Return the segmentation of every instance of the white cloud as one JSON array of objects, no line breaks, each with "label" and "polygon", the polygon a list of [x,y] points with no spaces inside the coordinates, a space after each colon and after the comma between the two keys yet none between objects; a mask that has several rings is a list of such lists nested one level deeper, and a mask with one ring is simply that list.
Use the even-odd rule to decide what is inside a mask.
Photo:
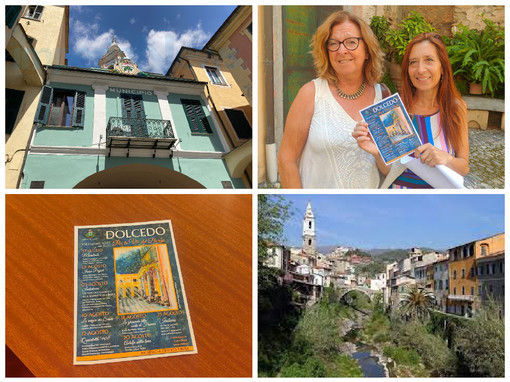
[{"label": "white cloud", "polygon": [[77,12],[80,13],[84,11],[85,10],[84,6],[80,5],[75,5],[77,6],[71,6],[72,10]]},{"label": "white cloud", "polygon": [[74,53],[79,55],[86,60],[88,64],[96,66],[100,57],[105,54],[107,49],[111,43],[114,32],[112,29],[99,35],[99,24],[86,24],[78,20],[71,20],[71,26],[70,30],[72,31],[71,42],[73,46]]},{"label": "white cloud", "polygon": [[136,63],[137,59],[138,61],[138,57],[134,52],[133,48],[131,45],[129,41],[116,38],[116,39],[118,45],[125,54],[125,55]]},{"label": "white cloud", "polygon": [[[85,24],[79,20],[71,19],[71,32],[72,30],[71,42],[74,53],[79,55],[86,60],[87,64],[93,66],[97,66],[99,60],[106,52],[112,41],[115,32],[112,28],[103,33],[99,33],[99,24]],[[136,62],[138,57],[134,52],[134,50],[129,41],[116,37],[117,43],[127,56]]]},{"label": "white cloud", "polygon": [[147,43],[146,56],[146,61],[141,65],[146,71],[165,74],[179,50],[183,46],[197,48],[201,48],[210,37],[202,28],[199,23],[195,29],[187,31],[180,35],[173,31],[160,31],[150,30],[146,39]]},{"label": "white cloud", "polygon": [[136,19],[135,18],[131,18],[129,21],[131,25],[135,24],[136,23]]}]

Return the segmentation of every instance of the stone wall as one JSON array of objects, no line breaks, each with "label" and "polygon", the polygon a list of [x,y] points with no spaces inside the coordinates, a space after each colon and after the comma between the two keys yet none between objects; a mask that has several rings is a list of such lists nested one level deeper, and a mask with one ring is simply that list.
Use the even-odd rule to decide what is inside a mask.
[{"label": "stone wall", "polygon": [[355,6],[348,10],[358,15],[369,24],[372,16],[385,16],[391,23],[394,28],[412,12],[417,12],[424,16],[425,20],[437,29],[438,33],[442,35],[451,36],[457,30],[456,25],[461,24],[466,25],[471,28],[479,29],[484,27],[483,19],[486,18],[504,26],[504,6],[489,5],[485,6],[429,6],[423,5],[401,6],[389,5],[379,6],[372,5],[368,6]]}]

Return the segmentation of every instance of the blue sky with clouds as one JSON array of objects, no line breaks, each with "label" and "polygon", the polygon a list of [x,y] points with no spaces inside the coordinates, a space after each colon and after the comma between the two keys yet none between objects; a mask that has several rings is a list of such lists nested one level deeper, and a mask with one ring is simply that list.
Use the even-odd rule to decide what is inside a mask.
[{"label": "blue sky with clouds", "polygon": [[337,245],[350,246],[367,249],[376,248],[398,248],[427,247],[441,250],[499,233],[504,232],[504,195],[446,195],[442,194],[414,195],[284,195],[286,199],[293,203],[294,216],[289,220],[285,228],[285,236],[287,245],[301,245],[302,221],[308,200],[311,201],[316,220],[318,246],[327,245]]},{"label": "blue sky with clouds", "polygon": [[118,44],[130,58],[136,62],[140,70],[164,74],[169,68],[181,46],[185,46],[200,49],[205,45],[236,7],[232,6],[70,6],[69,51],[67,55],[69,65],[81,67],[97,67],[99,59],[105,54],[107,49],[111,44],[114,34]]}]

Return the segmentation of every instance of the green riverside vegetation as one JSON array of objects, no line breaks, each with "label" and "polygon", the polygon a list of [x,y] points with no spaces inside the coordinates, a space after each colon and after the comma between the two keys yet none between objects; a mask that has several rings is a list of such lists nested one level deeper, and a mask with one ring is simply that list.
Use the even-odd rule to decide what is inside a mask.
[{"label": "green riverside vegetation", "polygon": [[[418,288],[409,289],[402,299],[401,306],[385,306],[379,294],[370,303],[362,293],[350,292],[349,304],[339,300],[338,291],[325,287],[321,300],[312,306],[305,308],[295,306],[291,288],[280,282],[282,276],[278,270],[263,265],[267,240],[276,241],[281,238],[283,223],[291,208],[282,198],[264,195],[259,197],[259,216],[258,341],[259,377],[362,377],[362,371],[345,346],[347,342],[361,342],[375,349],[376,353],[388,358],[387,366],[391,377],[504,377],[504,319],[501,315],[501,307],[493,302],[488,303],[470,319],[434,311],[429,303],[429,296]],[[353,321],[360,327],[353,338],[344,336],[352,328]],[[264,230],[272,230],[270,234]]]}]

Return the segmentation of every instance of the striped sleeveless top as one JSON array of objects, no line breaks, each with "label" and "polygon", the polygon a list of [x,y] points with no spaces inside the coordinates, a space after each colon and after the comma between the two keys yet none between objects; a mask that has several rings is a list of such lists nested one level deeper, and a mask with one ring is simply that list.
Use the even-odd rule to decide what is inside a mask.
[{"label": "striped sleeveless top", "polygon": [[[415,115],[413,117],[413,123],[414,127],[421,139],[423,144],[430,143],[444,151],[453,155],[453,150],[447,142],[441,124],[440,114],[438,110],[435,114],[427,116]],[[412,188],[416,189],[423,188],[432,188],[431,186],[407,168],[394,182],[390,187],[394,189],[403,189]]]}]

